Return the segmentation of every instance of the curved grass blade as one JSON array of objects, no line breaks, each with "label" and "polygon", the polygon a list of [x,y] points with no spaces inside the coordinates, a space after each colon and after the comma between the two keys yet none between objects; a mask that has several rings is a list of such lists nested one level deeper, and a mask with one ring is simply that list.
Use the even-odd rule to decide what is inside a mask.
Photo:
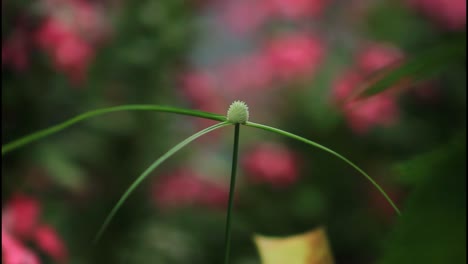
[{"label": "curved grass blade", "polygon": [[207,112],[165,106],[153,105],[122,105],[113,107],[99,109],[86,112],[61,123],[26,136],[6,144],[2,148],[2,156],[7,153],[28,144],[52,134],[60,131],[74,124],[89,118],[108,113],[120,111],[128,111],[132,110],[145,111],[149,111],[166,112],[190,116],[192,116],[209,119],[220,121],[224,121],[227,119],[223,116]]},{"label": "curved grass blade", "polygon": [[315,142],[285,131],[279,129],[264,125],[251,122],[247,122],[246,125],[247,126],[258,128],[264,130],[278,134],[298,140],[315,147],[325,151],[339,158],[347,163],[363,175],[366,179],[370,181],[374,187],[378,189],[380,192],[394,209],[398,215],[402,215],[400,211],[393,201],[379,185],[378,183],[374,181],[371,177],[360,168],[345,157],[330,149]]},{"label": "curved grass blade", "polygon": [[463,60],[460,59],[466,58],[466,35],[462,38],[450,39],[434,47],[424,50],[403,63],[398,62],[387,67],[375,73],[359,88],[347,99],[350,100],[359,97],[363,98],[372,96],[384,91],[403,81],[405,85],[426,79],[450,68],[453,64]]},{"label": "curved grass blade", "polygon": [[230,123],[226,122],[222,122],[202,130],[187,138],[172,148],[150,165],[130,186],[125,192],[108,215],[96,236],[93,241],[93,244],[96,244],[100,238],[110,222],[118,210],[129,196],[148,175],[161,164],[170,157],[182,148],[191,142],[200,137],[208,133],[224,126],[231,125]]}]

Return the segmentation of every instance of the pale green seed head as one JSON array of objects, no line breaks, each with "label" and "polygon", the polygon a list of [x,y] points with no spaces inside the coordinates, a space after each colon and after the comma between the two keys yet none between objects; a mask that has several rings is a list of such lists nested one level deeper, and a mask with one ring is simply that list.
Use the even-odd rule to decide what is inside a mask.
[{"label": "pale green seed head", "polygon": [[229,122],[236,123],[244,124],[248,121],[249,117],[249,115],[248,106],[242,101],[234,101],[230,106],[227,112],[227,119]]}]

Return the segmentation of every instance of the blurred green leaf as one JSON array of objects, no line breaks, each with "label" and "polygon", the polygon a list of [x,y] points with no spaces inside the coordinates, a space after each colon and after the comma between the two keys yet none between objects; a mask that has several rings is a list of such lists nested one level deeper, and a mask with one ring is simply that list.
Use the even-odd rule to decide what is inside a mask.
[{"label": "blurred green leaf", "polygon": [[123,249],[118,252],[119,258],[117,263],[133,263],[138,264],[149,263],[169,263],[173,264],[194,263],[206,263],[206,254],[202,249],[202,245],[197,237],[178,226],[171,224],[166,224],[163,222],[155,220],[147,220],[141,222],[136,226],[126,235],[122,247]]},{"label": "blurred green leaf", "polygon": [[52,146],[47,147],[41,148],[37,155],[38,159],[41,163],[47,170],[49,172],[48,176],[49,175],[55,183],[72,191],[78,191],[82,190],[85,186],[86,181],[86,177],[85,172],[81,169],[80,165],[75,163],[65,155],[64,156],[63,151]]},{"label": "blurred green leaf", "polygon": [[384,0],[379,1],[373,1],[373,3],[370,11],[367,15],[367,19],[363,20],[363,25],[362,26],[369,35],[369,39],[371,39],[386,42],[394,43],[401,47],[409,47],[422,40],[437,37],[437,31],[435,31],[432,24],[422,16],[418,16],[416,11],[408,7],[408,6],[404,1]]},{"label": "blurred green leaf", "polygon": [[449,162],[452,157],[454,152],[458,151],[465,146],[466,140],[464,136],[462,137],[458,136],[450,141],[450,142],[441,146],[436,149],[426,153],[419,155],[408,160],[397,164],[393,167],[398,176],[398,182],[406,184],[417,184],[423,181],[430,176],[434,167],[440,167]]},{"label": "blurred green leaf", "polygon": [[427,164],[430,169],[424,179],[409,196],[403,213],[389,238],[386,250],[380,264],[392,264],[396,263],[403,264],[423,263],[427,264],[452,263],[466,263],[466,147],[453,152],[439,164]]}]

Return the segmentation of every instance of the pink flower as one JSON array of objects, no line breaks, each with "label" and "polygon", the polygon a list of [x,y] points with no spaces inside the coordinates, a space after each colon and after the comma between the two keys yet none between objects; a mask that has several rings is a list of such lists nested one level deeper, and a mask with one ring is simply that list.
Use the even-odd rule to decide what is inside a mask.
[{"label": "pink flower", "polygon": [[158,179],[154,184],[152,194],[158,207],[162,209],[168,209],[194,205],[205,206],[213,208],[223,208],[227,205],[228,195],[228,189],[225,187],[206,180],[192,172],[187,170],[179,170],[175,172]]},{"label": "pink flower", "polygon": [[34,240],[39,248],[59,262],[65,262],[67,256],[65,246],[54,230],[50,227],[39,223],[40,206],[37,200],[21,194],[16,194],[6,205],[2,215],[2,252],[4,261],[8,264],[25,264],[29,263],[34,264],[39,262],[35,255],[23,246],[20,242],[27,242]]},{"label": "pink flower", "polygon": [[444,28],[448,30],[455,30],[453,31],[463,30],[466,26],[466,0],[408,0],[408,3],[415,8],[419,10]]},{"label": "pink flower", "polygon": [[214,76],[208,72],[204,71],[190,71],[192,72],[187,72],[181,75],[180,80],[180,84],[183,95],[187,97],[191,103],[198,106],[203,105],[209,104],[210,101],[215,101],[217,95],[216,86],[216,80]]},{"label": "pink flower", "polygon": [[363,73],[367,75],[375,72],[393,64],[398,62],[403,59],[403,55],[401,51],[395,47],[388,44],[380,44],[374,43],[368,45],[362,50],[358,54],[356,59],[358,64],[359,70]]},{"label": "pink flower", "polygon": [[211,208],[216,208],[223,209],[227,207],[229,196],[229,191],[227,187],[228,186],[222,186],[212,183],[208,183],[208,181],[204,189],[206,190],[202,196],[201,194],[200,201],[200,205],[202,205]]},{"label": "pink flower", "polygon": [[85,79],[88,66],[91,60],[94,56],[94,52],[90,45],[74,35],[71,35],[60,44],[54,51],[54,62],[57,68],[62,70],[75,83],[79,84]]},{"label": "pink flower", "polygon": [[88,1],[76,0],[71,2],[71,8],[74,13],[74,25],[77,29],[75,30],[79,33],[87,40],[93,43],[97,43],[106,38],[109,32],[108,26],[104,19],[102,12],[100,12],[97,6],[92,4]]},{"label": "pink flower", "polygon": [[267,57],[260,55],[254,55],[256,54],[240,57],[232,61],[221,67],[218,75],[223,81],[224,88],[229,91],[229,93],[235,97],[244,94],[248,91],[248,93],[262,90],[272,85],[274,74]]},{"label": "pink flower", "polygon": [[334,101],[343,112],[350,127],[355,133],[364,134],[370,130],[373,126],[380,125],[389,126],[395,124],[398,118],[398,109],[393,94],[386,92],[371,97],[367,99],[362,99],[358,100],[354,99],[347,101],[349,96],[354,92],[363,79],[356,71],[349,71],[334,83],[332,93]]},{"label": "pink flower", "polygon": [[72,35],[73,35],[72,29],[66,24],[61,21],[54,18],[47,18],[42,24],[37,31],[35,35],[36,41],[39,47],[47,51],[52,51],[58,48],[61,43]]},{"label": "pink flower", "polygon": [[327,0],[270,0],[271,3],[277,15],[291,19],[312,18],[316,17],[322,14],[326,4]]},{"label": "pink flower", "polygon": [[35,229],[38,223],[41,209],[39,203],[36,199],[26,196],[22,194],[16,194],[7,204],[3,214],[2,215],[2,224],[15,235],[21,238],[28,238],[32,236]]},{"label": "pink flower", "polygon": [[76,33],[70,26],[59,20],[51,18],[48,18],[39,29],[36,35],[38,45],[52,56],[56,68],[64,73],[76,84],[80,84],[86,78],[86,71],[90,62],[94,56],[93,48]]},{"label": "pink flower", "polygon": [[75,84],[80,85],[86,78],[86,72],[90,63],[94,57],[94,46],[99,43],[107,36],[108,28],[102,16],[98,10],[97,6],[92,5],[85,1],[76,0],[66,1],[42,0],[43,9],[49,12],[48,16],[38,29],[35,35],[36,41],[39,47],[47,52],[52,57],[56,69],[64,73]]},{"label": "pink flower", "polygon": [[47,225],[40,225],[36,230],[34,235],[35,241],[38,247],[56,261],[60,263],[66,262],[67,258],[67,252],[63,242],[53,228]]},{"label": "pink flower", "polygon": [[89,42],[94,44],[99,42],[105,38],[109,32],[109,28],[98,5],[90,2],[91,1],[75,0],[69,0],[65,1],[59,0],[42,0],[40,2],[42,10],[46,12],[48,16],[47,20],[58,22],[56,26],[65,27],[67,31],[73,32]]},{"label": "pink flower", "polygon": [[370,98],[357,101],[348,102],[345,106],[345,115],[349,125],[353,131],[359,134],[364,134],[370,130],[373,126],[377,125],[390,126],[397,122],[399,114],[398,107],[396,104],[395,99],[387,94],[380,94]]},{"label": "pink flower", "polygon": [[344,101],[350,96],[351,96],[353,92],[356,88],[359,83],[362,82],[362,76],[356,71],[349,71],[345,73],[338,79],[334,81],[332,93],[333,99],[336,103],[340,103],[340,104]]},{"label": "pink flower", "polygon": [[281,80],[288,80],[311,75],[315,72],[322,60],[325,50],[323,45],[319,39],[302,33],[297,33],[293,34],[289,34],[273,40],[266,45],[265,49],[265,53],[268,58],[270,64],[270,68],[273,69],[273,73]]},{"label": "pink flower", "polygon": [[299,175],[298,170],[299,165],[298,158],[295,154],[283,146],[269,143],[262,143],[244,155],[242,162],[242,166],[251,181],[257,183],[268,183],[276,187],[285,187],[290,185],[297,181]]},{"label": "pink flower", "polygon": [[272,13],[271,6],[267,0],[245,1],[247,0],[236,0],[234,1],[228,1],[222,8],[220,14],[220,18],[229,29],[234,32],[240,34],[245,34],[253,31],[262,25],[270,17]]},{"label": "pink flower", "polygon": [[[217,88],[217,80],[213,73],[203,70],[187,71],[180,75],[179,81],[180,91],[183,97],[185,97],[192,107],[198,110],[217,113],[223,113],[228,103]],[[195,121],[196,130],[201,130],[216,123],[211,120],[197,118]],[[210,137],[203,137],[198,140],[202,141],[211,141],[217,139],[221,132],[219,129],[210,133]]]},{"label": "pink flower", "polygon": [[396,92],[400,86],[399,84],[392,88],[384,92],[366,99],[354,99],[350,98],[361,86],[366,77],[387,66],[397,63],[403,59],[403,54],[396,48],[387,44],[374,43],[368,45],[356,55],[357,64],[353,70],[349,70],[335,81],[333,85],[332,94],[333,100],[344,113],[347,122],[352,130],[356,133],[361,134],[365,134],[373,127],[377,125],[389,126],[394,124],[398,121],[399,111],[396,102]]},{"label": "pink flower", "polygon": [[40,263],[38,258],[33,252],[26,248],[17,240],[12,236],[2,227],[2,263],[9,264],[38,264]]}]

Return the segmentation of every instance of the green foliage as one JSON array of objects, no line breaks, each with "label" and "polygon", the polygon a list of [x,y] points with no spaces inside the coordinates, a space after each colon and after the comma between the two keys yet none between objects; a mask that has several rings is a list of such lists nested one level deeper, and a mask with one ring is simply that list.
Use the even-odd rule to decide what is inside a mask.
[{"label": "green foliage", "polygon": [[466,142],[465,135],[457,136],[448,143],[441,146],[436,149],[426,153],[418,155],[406,161],[398,163],[393,167],[398,176],[398,181],[411,186],[415,186],[427,180],[433,173],[434,168],[444,168],[454,157],[453,153],[459,151],[465,147]]},{"label": "green foliage", "polygon": [[402,263],[400,264],[421,263],[433,264],[444,263],[466,263],[466,148],[464,143],[445,152],[445,155],[440,155],[440,151],[424,157],[426,162],[421,162],[422,157],[415,160],[410,169],[403,173],[419,180],[414,190],[408,198],[405,205],[405,214],[401,217],[388,239],[387,247],[382,259],[379,263],[385,264]]}]

